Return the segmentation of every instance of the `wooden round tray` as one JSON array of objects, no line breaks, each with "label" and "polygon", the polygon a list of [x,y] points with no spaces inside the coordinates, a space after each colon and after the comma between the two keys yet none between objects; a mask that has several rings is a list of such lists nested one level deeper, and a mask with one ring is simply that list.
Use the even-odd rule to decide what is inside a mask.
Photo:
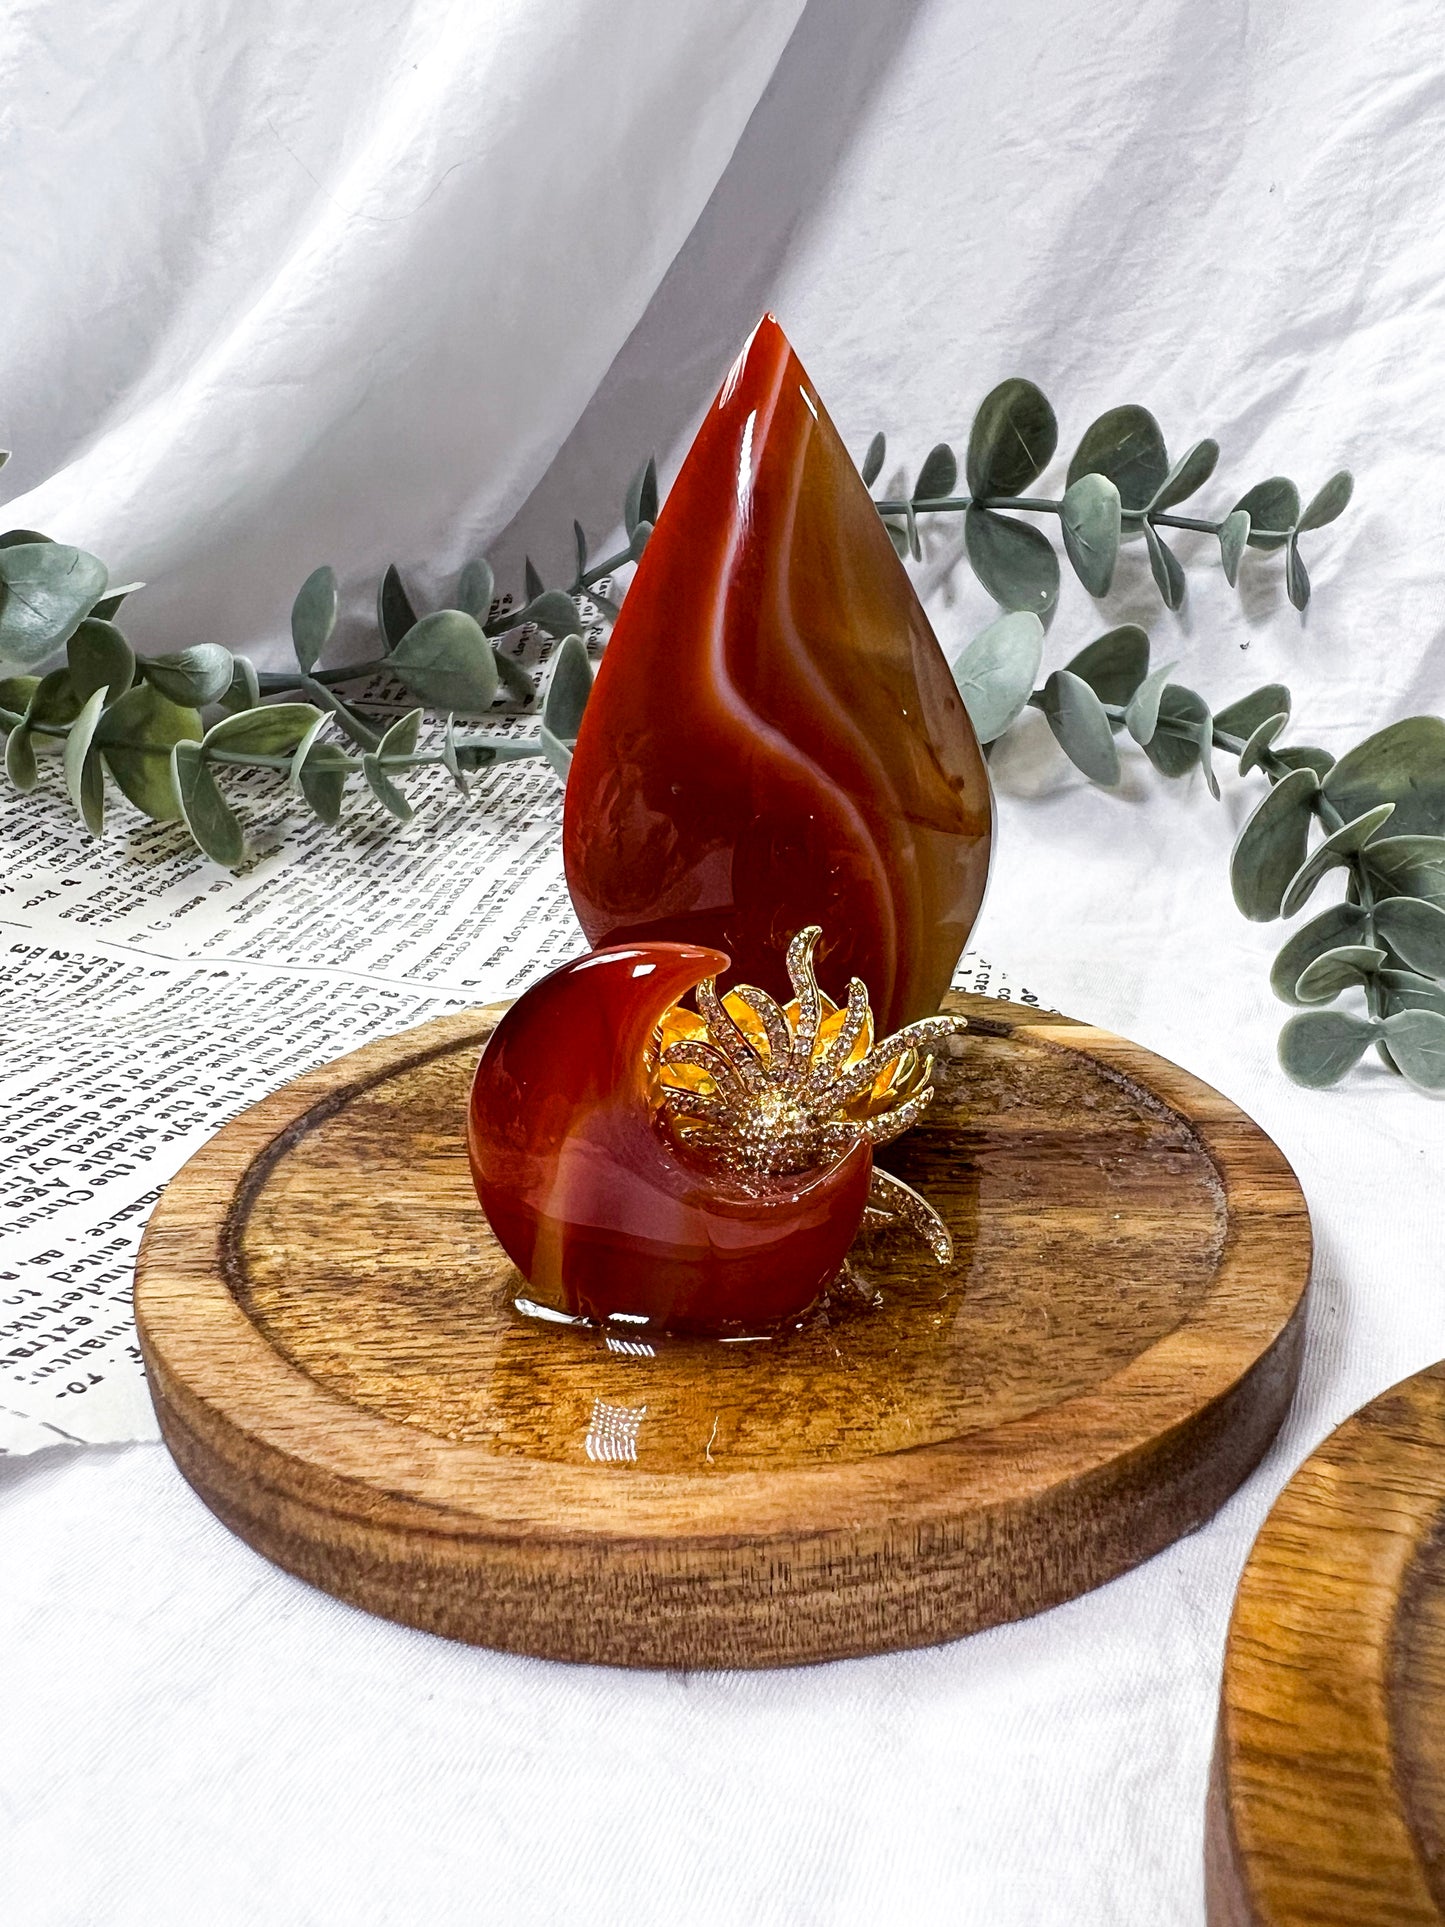
[{"label": "wooden round tray", "polygon": [[171,1182],[151,1219],[137,1266],[137,1315],[159,1423],[182,1471],[211,1507],[254,1547],[317,1585],[370,1610],[454,1637],[543,1656],[638,1665],[772,1665],[929,1644],[1037,1611],[1114,1577],[1206,1519],[1256,1463],[1287,1409],[1297,1375],[1311,1240],[1305,1205],[1286,1160],[1246,1116],[1196,1079],[1124,1041],[1065,1019],[965,996],[973,1032],[943,1065],[928,1122],[884,1154],[951,1222],[957,1257],[940,1270],[920,1243],[891,1230],[854,1247],[861,1284],[797,1332],[763,1343],[634,1341],[525,1321],[511,1307],[523,1284],[494,1241],[473,1195],[462,1137],[467,1086],[497,1010],[448,1018],[359,1051],[292,1084],[225,1127]]},{"label": "wooden round tray", "polygon": [[1445,1365],[1438,1365],[1385,1393],[1344,1424],[1295,1474],[1265,1523],[1244,1572],[1230,1630],[1208,1814],[1206,1861],[1209,1921],[1217,1927],[1434,1927],[1445,1921]]}]

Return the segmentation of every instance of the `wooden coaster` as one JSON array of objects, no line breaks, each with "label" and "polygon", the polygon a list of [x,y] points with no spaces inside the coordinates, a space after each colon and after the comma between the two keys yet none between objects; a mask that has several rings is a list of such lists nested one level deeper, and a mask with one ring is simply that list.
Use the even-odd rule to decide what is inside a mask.
[{"label": "wooden coaster", "polygon": [[1445,1921],[1445,1368],[1444,1363],[1396,1386],[1344,1423],[1294,1475],[1260,1532],[1241,1581],[1230,1630],[1208,1814],[1206,1861],[1209,1922],[1219,1927],[1433,1927]]},{"label": "wooden coaster", "polygon": [[496,1009],[443,1019],[338,1060],[263,1101],[220,1132],[173,1180],[152,1217],[137,1266],[137,1316],[161,1429],[187,1479],[233,1529],[280,1565],[369,1610],[461,1639],[548,1657],[637,1665],[768,1666],[928,1644],[1040,1610],[1114,1577],[1206,1519],[1256,1463],[1285,1412],[1297,1377],[1311,1236],[1304,1201],[1284,1157],[1246,1116],[1196,1079],[1108,1033],[991,1000],[953,997],[975,1028],[943,1066],[929,1120],[884,1156],[948,1218],[958,1250],[947,1270],[896,1230],[854,1247],[861,1285],[785,1338],[742,1344],[624,1340],[522,1320],[510,1307],[522,1287],[476,1206],[463,1145],[464,1100]]}]

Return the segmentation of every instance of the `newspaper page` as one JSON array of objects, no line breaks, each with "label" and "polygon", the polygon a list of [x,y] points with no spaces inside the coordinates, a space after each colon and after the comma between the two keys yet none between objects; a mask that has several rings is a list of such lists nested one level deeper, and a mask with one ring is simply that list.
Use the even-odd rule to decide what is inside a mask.
[{"label": "newspaper page", "polygon": [[[250,855],[234,874],[205,859],[180,826],[153,824],[116,798],[106,839],[93,842],[60,796],[0,794],[0,1173],[0,1453],[157,1437],[130,1311],[133,1264],[146,1217],[167,1180],[222,1124],[274,1089],[331,1058],[445,1012],[513,995],[586,945],[567,896],[561,861],[561,785],[543,762],[499,765],[462,797],[441,769],[417,770],[407,784],[416,816],[399,826],[360,792],[335,828],[320,824],[270,773],[239,771],[226,789],[246,823]],[[959,986],[1010,997],[1008,979],[972,955],[959,971]],[[59,786],[58,771],[47,765],[41,783]]]}]

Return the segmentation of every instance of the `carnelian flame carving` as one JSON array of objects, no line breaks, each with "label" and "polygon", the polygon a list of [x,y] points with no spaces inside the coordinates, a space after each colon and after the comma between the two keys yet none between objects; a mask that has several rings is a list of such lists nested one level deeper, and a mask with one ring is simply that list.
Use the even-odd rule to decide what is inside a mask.
[{"label": "carnelian flame carving", "polygon": [[526,993],[499,1021],[476,1072],[469,1113],[468,1150],[479,1198],[498,1239],[528,1281],[530,1298],[562,1313],[590,1320],[623,1319],[673,1331],[764,1331],[802,1314],[838,1272],[863,1217],[872,1174],[871,1143],[857,1132],[816,1167],[792,1173],[741,1172],[705,1147],[688,1145],[668,1123],[659,1072],[658,1025],[683,995],[728,966],[727,955],[698,946],[660,942],[611,947],[562,966]]},{"label": "carnelian flame carving", "polygon": [[819,924],[827,935],[817,957],[822,987],[840,1003],[852,975],[866,982],[883,1032],[938,1010],[983,898],[991,834],[991,796],[982,755],[935,637],[857,471],[779,325],[767,316],[749,340],[704,421],[661,513],[615,627],[583,719],[566,792],[563,854],[572,901],[591,944],[674,940],[726,950],[740,979],[786,997],[785,947],[802,925]]}]

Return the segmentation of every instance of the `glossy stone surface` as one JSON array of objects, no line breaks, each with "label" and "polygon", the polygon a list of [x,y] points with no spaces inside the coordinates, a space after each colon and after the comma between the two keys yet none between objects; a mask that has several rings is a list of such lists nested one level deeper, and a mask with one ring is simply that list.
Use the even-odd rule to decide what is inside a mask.
[{"label": "glossy stone surface", "polygon": [[794,931],[816,922],[826,934],[817,958],[822,987],[841,1002],[851,975],[864,980],[883,1031],[936,1011],[983,899],[993,818],[986,769],[965,710],[931,628],[856,469],[781,329],[769,316],[755,330],[702,424],[638,567],[584,715],[566,795],[563,854],[573,903],[591,944],[664,939],[715,946],[732,956],[734,977],[785,997],[784,949]]},{"label": "glossy stone surface", "polygon": [[657,1329],[719,1333],[766,1331],[801,1315],[837,1274],[861,1221],[873,1166],[866,1140],[823,1169],[791,1176],[742,1180],[678,1144],[660,1117],[650,1046],[661,1015],[705,977],[727,967],[727,956],[699,947],[660,943],[609,948],[566,964],[528,991],[502,1017],[477,1069],[469,1109],[468,1149],[477,1193],[498,1240],[527,1280],[529,1298],[568,1315],[599,1320],[623,1316]]}]

